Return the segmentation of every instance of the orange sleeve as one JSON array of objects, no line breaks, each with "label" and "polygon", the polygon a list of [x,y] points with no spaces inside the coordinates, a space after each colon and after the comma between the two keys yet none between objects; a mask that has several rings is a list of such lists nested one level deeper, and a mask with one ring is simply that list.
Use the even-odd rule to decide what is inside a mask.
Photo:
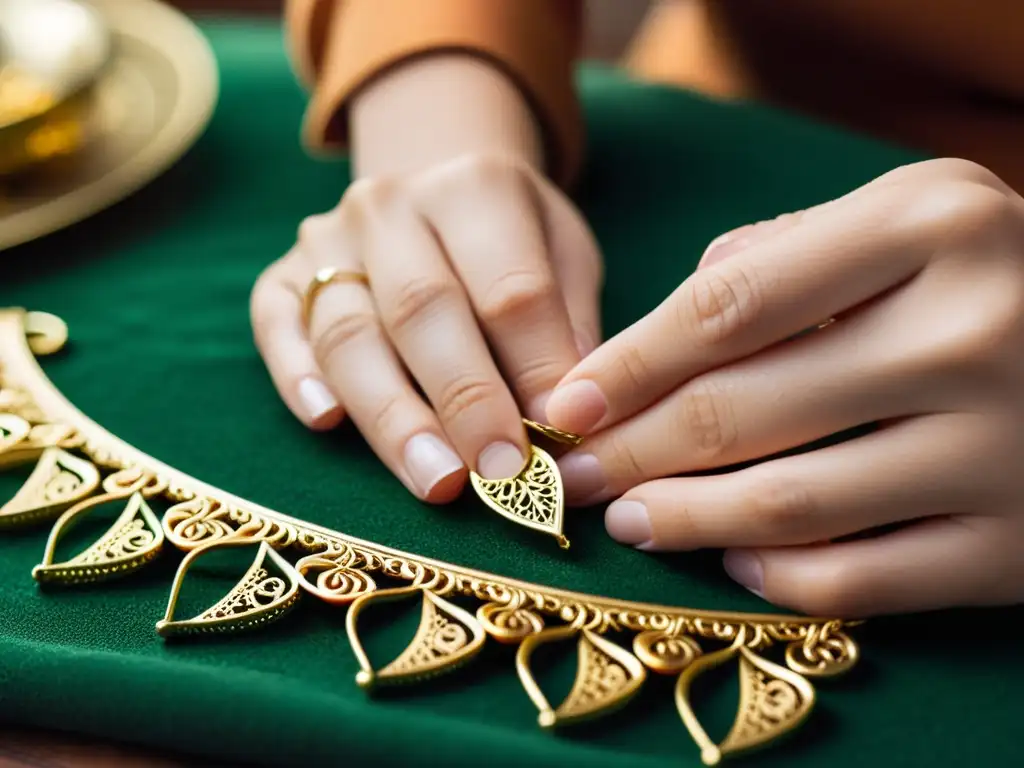
[{"label": "orange sleeve", "polygon": [[574,88],[573,67],[582,42],[583,0],[287,0],[286,19],[289,46],[296,72],[312,91],[304,127],[304,139],[311,148],[342,149],[347,141],[347,107],[355,93],[382,72],[413,57],[441,51],[460,51],[484,57],[502,68],[520,88],[538,116],[547,143],[552,177],[564,182],[575,174],[582,154],[583,134],[581,112]]}]

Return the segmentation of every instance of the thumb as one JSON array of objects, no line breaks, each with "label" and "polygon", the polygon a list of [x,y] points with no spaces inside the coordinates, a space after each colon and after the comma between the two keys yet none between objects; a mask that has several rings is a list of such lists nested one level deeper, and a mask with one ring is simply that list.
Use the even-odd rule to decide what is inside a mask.
[{"label": "thumb", "polygon": [[561,192],[545,182],[540,189],[553,268],[563,296],[581,359],[591,353],[602,342],[600,299],[603,283],[603,261],[599,247],[583,216]]}]

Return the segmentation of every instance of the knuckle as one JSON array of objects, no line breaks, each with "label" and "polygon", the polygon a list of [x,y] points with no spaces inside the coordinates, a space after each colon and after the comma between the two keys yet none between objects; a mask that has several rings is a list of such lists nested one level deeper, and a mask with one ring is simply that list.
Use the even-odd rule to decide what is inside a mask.
[{"label": "knuckle", "polygon": [[512,390],[525,398],[534,393],[540,393],[553,388],[566,372],[564,362],[549,356],[538,356],[520,363],[511,375]]},{"label": "knuckle", "polygon": [[306,217],[300,222],[297,232],[297,241],[300,245],[317,242],[329,237],[336,224],[336,213],[333,211],[324,213],[314,214]]},{"label": "knuckle", "polygon": [[763,308],[763,293],[759,278],[750,268],[727,261],[696,273],[690,283],[689,300],[677,302],[679,316],[678,321],[683,331],[692,334],[698,342],[711,345],[723,343],[736,336],[755,323]]},{"label": "knuckle", "polygon": [[464,374],[452,378],[441,390],[435,405],[440,419],[445,423],[451,423],[468,411],[478,406],[496,401],[501,396],[497,383],[469,374]]},{"label": "knuckle", "polygon": [[374,412],[372,419],[373,434],[389,437],[396,436],[395,424],[400,423],[400,415],[405,398],[399,393],[391,393],[379,405]]},{"label": "knuckle", "polygon": [[370,335],[378,335],[378,330],[376,318],[372,313],[356,312],[339,314],[331,318],[324,327],[314,338],[312,344],[315,357],[322,362],[330,360],[332,356],[355,340]]},{"label": "knuckle", "polygon": [[1001,189],[1005,186],[1002,180],[993,172],[979,163],[965,159],[957,158],[941,158],[916,164],[922,173],[938,171],[943,176],[975,183],[997,189]]},{"label": "knuckle", "polygon": [[742,504],[745,508],[743,514],[745,522],[757,528],[773,539],[782,536],[803,538],[807,533],[815,534],[808,526],[815,518],[817,509],[813,498],[806,486],[773,472],[762,470],[752,475],[752,479],[744,495]]},{"label": "knuckle", "polygon": [[683,434],[688,436],[687,442],[697,454],[696,458],[705,465],[714,466],[727,459],[738,440],[738,432],[733,410],[728,392],[709,378],[702,377],[695,380],[684,387],[681,393],[680,424]]},{"label": "knuckle", "polygon": [[613,459],[610,465],[617,468],[615,474],[624,480],[633,481],[649,477],[645,469],[644,462],[636,452],[630,441],[620,434],[612,433],[609,437],[609,447]]},{"label": "knuckle", "polygon": [[391,208],[402,199],[402,187],[398,180],[385,177],[360,179],[350,185],[342,199],[342,205],[346,210],[353,211],[362,216],[368,216],[375,212]]},{"label": "knuckle", "polygon": [[1010,235],[1019,235],[1021,231],[1021,213],[1018,202],[1002,189],[970,180],[954,179],[930,185],[910,202],[903,224],[915,232],[923,232],[932,237],[942,250],[958,253],[963,245],[994,244]]},{"label": "knuckle", "polygon": [[421,276],[406,281],[401,284],[387,303],[384,313],[385,322],[392,331],[399,333],[411,325],[454,303],[459,290],[453,279],[442,276]]},{"label": "knuckle", "polygon": [[556,288],[553,276],[537,270],[519,270],[506,273],[498,278],[484,293],[478,303],[477,313],[483,322],[500,322],[508,320],[519,320],[547,309],[551,304]]},{"label": "knuckle", "polygon": [[[878,604],[873,591],[872,579],[864,577],[860,570],[843,562],[830,564],[824,563],[813,579],[801,579],[790,584],[791,593],[786,602],[799,610],[811,615],[838,616],[844,618],[857,617],[871,610],[871,606]],[[770,593],[774,599],[776,594]]]},{"label": "knuckle", "polygon": [[625,391],[643,391],[649,384],[653,377],[650,367],[640,347],[633,344],[624,344],[621,353],[617,355],[613,364],[617,370],[613,378],[623,385],[621,389]]}]

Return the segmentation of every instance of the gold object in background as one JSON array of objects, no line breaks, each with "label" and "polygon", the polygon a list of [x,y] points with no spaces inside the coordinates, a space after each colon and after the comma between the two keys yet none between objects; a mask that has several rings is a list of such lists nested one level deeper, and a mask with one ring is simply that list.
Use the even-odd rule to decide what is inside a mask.
[{"label": "gold object in background", "polygon": [[22,171],[39,163],[72,154],[82,148],[88,137],[89,116],[94,100],[94,87],[111,59],[112,43],[108,28],[94,8],[77,0],[3,0],[0,4],[0,176]]},{"label": "gold object in background", "polygon": [[[103,489],[137,490],[171,504],[162,521],[164,540],[186,553],[173,583],[165,620],[157,624],[161,635],[255,629],[279,618],[298,602],[300,590],[339,610],[346,610],[349,641],[361,669],[356,682],[366,688],[389,683],[414,683],[456,669],[481,651],[488,639],[519,647],[515,664],[526,694],[538,708],[540,725],[552,727],[611,714],[642,689],[650,672],[676,676],[675,698],[680,717],[709,766],[738,751],[765,745],[801,725],[811,713],[817,696],[811,679],[826,679],[847,671],[859,660],[859,647],[848,631],[858,623],[829,618],[707,610],[608,598],[524,581],[386,547],[283,514],[214,487],[156,460],[107,432],[70,404],[40,370],[27,341],[27,312],[0,309],[0,467],[38,459],[37,469],[14,498],[32,497],[28,507],[50,516],[55,505],[81,504],[93,494],[103,473]],[[260,549],[246,576],[216,605],[186,622],[173,619],[179,591],[188,568],[213,548],[248,545]],[[372,666],[359,635],[360,613],[371,604],[404,598],[422,601],[419,631],[402,653],[382,668]],[[740,702],[731,732],[715,744],[695,715],[691,700],[693,679],[714,667],[733,662],[740,676]],[[558,706],[552,708],[534,676],[530,659],[538,645],[576,641],[578,664],[573,688]],[[72,473],[66,490],[39,504],[38,489],[49,486],[55,468]],[[28,524],[39,518],[29,514],[9,522]],[[474,614],[456,603],[476,603]],[[280,573],[272,576],[266,567],[268,559]]]},{"label": "gold object in background", "polygon": [[[209,44],[193,22],[172,6],[156,0],[89,0],[88,6],[109,30],[112,54],[95,84],[87,89],[89,109],[72,109],[77,118],[61,121],[54,118],[62,109],[59,103],[46,113],[48,128],[35,134],[32,144],[34,154],[72,153],[24,168],[22,173],[0,175],[0,252],[74,224],[127,197],[164,171],[193,145],[209,122],[218,92],[217,65]],[[29,151],[23,139],[23,126],[43,119],[38,117],[14,126],[0,127],[0,166],[10,147],[22,154]],[[58,0],[0,0],[0,16],[8,13],[8,5],[29,3],[45,9]]]}]

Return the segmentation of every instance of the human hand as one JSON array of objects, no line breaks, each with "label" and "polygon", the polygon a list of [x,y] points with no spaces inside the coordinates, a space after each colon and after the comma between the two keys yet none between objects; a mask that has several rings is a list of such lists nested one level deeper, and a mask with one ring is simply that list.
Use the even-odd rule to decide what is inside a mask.
[{"label": "human hand", "polygon": [[[708,249],[700,269],[653,312],[600,347],[567,375],[547,403],[548,422],[592,437],[561,461],[567,492],[577,504],[615,499],[605,514],[611,536],[648,552],[724,547],[726,569],[738,582],[774,603],[818,615],[854,616],[1024,601],[1024,475],[1017,466],[1024,451],[1024,201],[990,172],[963,160],[937,160],[900,168],[833,202],[735,232]],[[867,423],[878,429],[848,441],[714,475],[674,477],[767,457]],[[797,335],[831,318],[837,321],[819,331]],[[821,544],[855,534],[857,539]]]},{"label": "human hand", "polygon": [[[449,502],[463,490],[468,466],[489,479],[513,476],[523,467],[528,444],[520,416],[540,417],[545,399],[557,382],[599,342],[600,256],[584,220],[565,197],[529,165],[495,154],[477,154],[442,163],[423,171],[355,181],[334,210],[304,220],[294,248],[262,274],[252,294],[252,319],[256,341],[279,393],[294,415],[313,429],[328,429],[348,415],[380,458],[415,495],[430,502]],[[356,281],[333,281],[321,289],[313,302],[307,327],[302,315],[303,296],[317,271],[332,267],[344,272],[366,273],[368,286]]]}]

